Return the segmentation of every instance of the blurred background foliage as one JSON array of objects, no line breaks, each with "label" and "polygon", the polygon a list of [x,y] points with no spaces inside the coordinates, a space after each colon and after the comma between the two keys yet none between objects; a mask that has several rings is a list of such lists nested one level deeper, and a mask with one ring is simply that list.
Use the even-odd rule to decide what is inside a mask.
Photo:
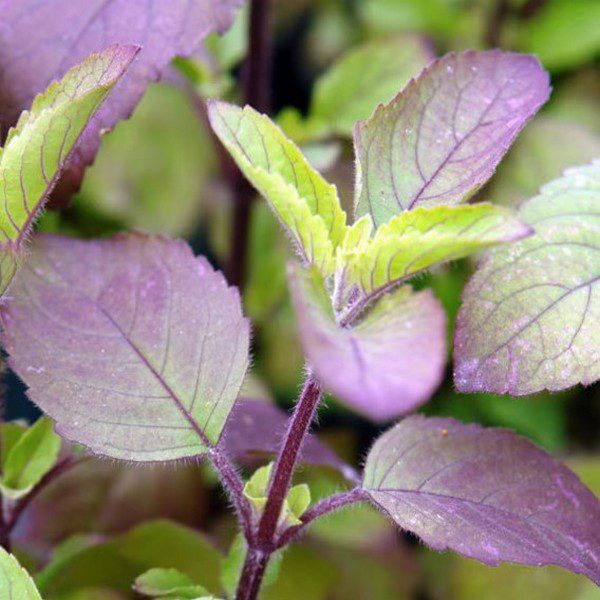
[{"label": "blurred background foliage", "polygon": [[[497,47],[535,53],[551,73],[554,90],[550,102],[523,132],[489,184],[477,197],[513,207],[567,168],[600,156],[600,1],[585,0],[273,0],[272,112],[288,135],[293,137],[323,174],[337,185],[347,211],[351,209],[354,171],[351,137],[354,120],[368,117],[377,103],[387,101],[434,56],[456,49]],[[169,80],[151,86],[133,116],[106,135],[94,166],[88,170],[82,190],[66,211],[45,213],[40,228],[83,236],[103,236],[121,229],[137,228],[184,238],[219,267],[226,268],[230,249],[233,205],[240,190],[208,128],[203,100],[215,96],[241,102],[240,68],[247,51],[247,11],[241,12],[233,28],[223,37],[212,36],[196,56],[175,61]],[[175,566],[211,590],[218,591],[222,565],[219,551],[226,553],[236,531],[225,501],[208,469],[194,466],[140,468],[90,459],[61,478],[34,501],[17,533],[17,550],[25,565],[44,567],[37,579],[44,597],[66,599],[129,598],[132,578],[148,567]],[[332,517],[313,528],[305,541],[285,554],[278,579],[265,590],[264,599],[490,599],[600,599],[599,591],[585,579],[553,568],[487,567],[455,555],[431,553],[410,537],[398,533],[373,510],[363,505]],[[291,257],[286,238],[262,201],[252,205],[243,303],[253,322],[253,375],[247,394],[290,408],[303,375],[303,361],[287,289],[286,264]],[[598,386],[516,399],[489,394],[461,395],[454,392],[449,366],[447,379],[421,412],[514,429],[569,462],[591,488],[600,493],[600,396]],[[319,418],[318,434],[357,467],[380,427],[367,422],[328,398]],[[432,286],[454,322],[462,290],[474,266],[466,259],[416,279],[416,287]],[[297,477],[310,484],[314,498],[347,485],[331,470],[304,467]],[[8,417],[32,417],[35,413],[13,375],[7,378]]]}]

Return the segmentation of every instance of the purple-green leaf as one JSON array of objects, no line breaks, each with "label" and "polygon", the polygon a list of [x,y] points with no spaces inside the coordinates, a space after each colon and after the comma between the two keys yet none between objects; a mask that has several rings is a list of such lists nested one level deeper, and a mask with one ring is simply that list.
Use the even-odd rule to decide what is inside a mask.
[{"label": "purple-green leaf", "polygon": [[158,79],[175,56],[188,55],[198,48],[204,37],[214,30],[223,31],[231,25],[237,7],[241,6],[243,0],[171,0],[167,2],[149,2],[145,0],[93,0],[82,2],[67,0],[0,0],[0,128],[4,131],[15,122],[20,112],[29,107],[33,98],[53,80],[60,79],[69,68],[81,61],[92,52],[101,50],[113,43],[138,45],[144,47],[135,63],[109,100],[97,114],[77,146],[65,178],[78,188],[85,166],[92,162],[100,141],[99,134],[103,129],[111,128],[121,119],[129,116],[149,83]]},{"label": "purple-green leaf", "polygon": [[445,314],[440,304],[429,290],[414,293],[406,286],[380,298],[361,320],[354,324],[345,326],[337,323],[321,278],[313,271],[293,266],[290,272],[292,294],[297,315],[299,334],[306,356],[324,387],[353,409],[375,421],[384,421],[406,413],[427,401],[442,379],[446,356],[445,346],[446,326]]},{"label": "purple-green leaf", "polygon": [[10,299],[2,308],[3,344],[10,356],[9,363],[27,385],[30,398],[57,422],[57,429],[65,438],[85,445],[98,454],[136,461],[168,460],[202,454],[210,443],[216,443],[240,388],[248,363],[249,325],[242,315],[238,291],[228,287],[222,275],[214,271],[205,259],[195,257],[184,242],[137,234],[126,234],[102,241],[81,241],[55,236],[41,236],[35,243],[31,259],[14,279]]},{"label": "purple-green leaf", "polygon": [[[279,451],[285,433],[288,420],[288,415],[276,406],[265,401],[240,398],[232,410],[225,426],[220,444],[225,453],[235,461],[247,464],[257,460],[263,460],[274,455]],[[351,481],[357,478],[354,469],[340,459],[333,450],[315,436],[309,434],[303,444],[300,455],[300,461],[306,464],[332,467]]]},{"label": "purple-green leaf", "polygon": [[544,186],[539,195],[524,203],[519,210],[519,217],[535,229],[536,234],[517,243],[488,253],[465,289],[462,306],[458,316],[455,339],[455,384],[460,391],[485,391],[525,395],[545,389],[556,391],[581,383],[590,385],[600,377],[600,161],[590,165],[569,169],[564,176]]},{"label": "purple-green leaf", "polygon": [[370,213],[376,225],[386,222],[394,215],[417,206],[430,206],[459,203],[469,198],[489,179],[498,163],[522,127],[547,99],[549,94],[548,76],[536,59],[530,56],[493,50],[484,52],[467,51],[459,54],[449,54],[430,65],[388,104],[379,106],[369,120],[358,123],[355,129],[355,149],[358,167],[355,195],[357,217]]},{"label": "purple-green leaf", "polygon": [[600,584],[600,504],[592,492],[583,485],[575,474],[529,441],[506,430],[484,428],[478,425],[464,425],[452,419],[413,417],[406,419],[381,437],[370,451],[365,468],[364,487],[373,501],[400,527],[414,533],[436,550],[452,549],[463,555],[494,565],[504,561],[535,565],[555,564],[584,575]]}]

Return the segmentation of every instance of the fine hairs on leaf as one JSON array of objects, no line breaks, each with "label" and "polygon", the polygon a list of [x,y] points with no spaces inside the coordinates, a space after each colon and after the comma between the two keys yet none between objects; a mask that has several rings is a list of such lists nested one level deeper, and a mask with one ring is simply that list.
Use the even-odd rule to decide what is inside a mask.
[{"label": "fine hairs on leaf", "polygon": [[4,292],[24,258],[24,241],[38,215],[70,157],[73,148],[100,106],[124,73],[138,52],[138,47],[114,45],[98,53],[93,54],[67,72],[62,80],[51,83],[45,91],[36,97],[30,109],[22,113],[14,128],[9,129],[4,146],[0,151],[0,196],[3,200],[0,210],[0,293]]},{"label": "fine hairs on leaf", "polygon": [[205,259],[195,257],[185,243],[136,233],[121,235],[108,240],[87,242],[52,236],[38,236],[29,261],[15,279],[12,293],[15,299],[2,309],[3,345],[9,353],[11,367],[27,382],[29,397],[57,422],[58,431],[68,439],[85,445],[97,454],[135,461],[161,461],[200,455],[218,441],[228,414],[238,394],[248,363],[249,326],[242,314],[238,292],[228,287],[222,275],[212,269]]},{"label": "fine hairs on leaf", "polygon": [[[119,580],[107,593],[174,599],[178,598],[255,600],[287,575],[284,548],[306,531],[315,519],[357,502],[370,502],[395,524],[437,550],[449,549],[492,566],[504,561],[533,565],[559,565],[600,584],[600,503],[573,472],[526,439],[511,432],[439,417],[408,416],[378,438],[369,452],[362,477],[310,431],[324,391],[372,422],[383,423],[420,408],[442,382],[447,359],[447,312],[430,289],[415,291],[410,278],[440,264],[487,251],[466,291],[456,330],[455,380],[459,389],[523,394],[598,380],[598,264],[600,163],[579,167],[546,186],[516,211],[486,203],[464,204],[490,177],[517,134],[549,96],[548,76],[534,57],[497,50],[451,54],[435,61],[355,129],[355,221],[350,223],[336,190],[266,115],[216,99],[207,103],[209,125],[244,175],[263,196],[291,238],[300,260],[289,265],[290,289],[307,376],[289,420],[275,405],[239,396],[249,365],[250,325],[243,312],[240,292],[183,241],[136,232],[87,241],[46,233],[33,235],[29,259],[21,268],[8,251],[25,236],[87,123],[93,121],[78,149],[76,170],[90,161],[98,144],[98,130],[129,114],[149,80],[161,74],[174,54],[189,54],[209,31],[228,26],[239,1],[182,0],[150,10],[142,0],[101,2],[95,12],[50,0],[37,11],[34,0],[0,3],[7,25],[0,27],[0,43],[46,18],[49,23],[10,57],[6,91],[0,74],[0,107],[10,111],[40,87],[38,80],[61,73],[75,56],[115,36],[148,43],[107,104],[95,112],[135,56],[137,48],[116,45],[93,55],[45,91],[8,135],[0,163],[5,201],[0,220],[6,241],[1,266],[12,278],[10,297],[0,304],[1,338],[10,366],[26,385],[28,397],[48,415],[29,428],[3,424],[0,491],[17,504],[0,514],[0,596],[13,600],[93,594],[105,573],[73,591],[70,580],[112,564]],[[240,531],[226,530],[227,558],[203,533],[168,520],[148,521],[123,533],[99,539],[97,535],[77,536],[52,549],[53,557],[33,582],[8,550],[14,525],[43,480],[55,472],[61,443],[53,428],[61,435],[97,455],[141,464],[208,457],[233,501]],[[347,135],[350,121],[362,116],[375,93],[391,96],[382,61],[361,78],[371,56],[384,57],[398,48],[397,64],[423,65],[429,57],[419,38],[404,37],[360,49],[320,81],[307,122],[324,131]],[[300,463],[336,472],[338,488],[324,493],[310,477],[294,479]],[[45,42],[48,50],[29,79],[16,75]],[[355,105],[335,89],[347,80],[362,96]],[[65,32],[59,8],[78,16]],[[250,19],[255,25],[266,5],[253,2]],[[145,487],[135,486],[135,502],[143,505]],[[174,483],[172,494],[184,493],[188,486]],[[152,480],[165,488],[176,478]],[[251,470],[241,476],[232,460]]]}]

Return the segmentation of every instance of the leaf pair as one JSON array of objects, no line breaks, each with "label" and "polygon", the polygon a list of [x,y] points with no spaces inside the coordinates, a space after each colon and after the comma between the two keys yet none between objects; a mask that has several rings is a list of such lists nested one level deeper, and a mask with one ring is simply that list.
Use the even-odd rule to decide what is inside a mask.
[{"label": "leaf pair", "polygon": [[[308,164],[296,146],[270,121],[249,107],[242,109],[220,102],[208,103],[211,125],[245,174],[267,200],[294,240],[305,267],[315,267],[324,282],[318,283],[318,276],[296,272],[293,287],[304,350],[323,383],[344,401],[366,415],[379,420],[397,416],[425,401],[440,381],[445,356],[443,311],[433,297],[423,295],[409,297],[405,290],[384,301],[357,327],[352,327],[375,300],[415,274],[441,262],[463,257],[477,250],[526,236],[532,231],[507,210],[487,204],[471,206],[448,206],[468,199],[491,175],[496,165],[522,126],[548,97],[548,77],[534,58],[496,51],[478,53],[471,51],[438,59],[385,106],[380,106],[367,122],[356,125],[355,150],[357,159],[356,222],[348,227],[336,193]],[[353,378],[360,373],[359,385]],[[410,352],[417,346],[422,352]],[[332,301],[327,297],[332,287]]]},{"label": "leaf pair", "polygon": [[0,153],[0,293],[4,292],[23,261],[25,239],[67,162],[74,146],[95,113],[136,55],[139,49],[135,47],[114,45],[97,54],[93,54],[82,63],[69,71],[61,81],[52,83],[43,94],[36,97],[30,110],[22,113],[16,126],[9,130],[5,144]]}]

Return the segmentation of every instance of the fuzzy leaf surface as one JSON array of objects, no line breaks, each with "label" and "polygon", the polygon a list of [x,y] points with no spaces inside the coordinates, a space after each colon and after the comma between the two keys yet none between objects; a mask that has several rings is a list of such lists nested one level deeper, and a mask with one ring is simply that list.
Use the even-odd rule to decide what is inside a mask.
[{"label": "fuzzy leaf surface", "polygon": [[139,50],[135,47],[114,45],[97,54],[93,54],[67,72],[61,81],[51,83],[45,92],[36,97],[30,110],[23,112],[14,128],[10,129],[4,147],[0,151],[0,197],[2,201],[0,208],[0,293],[4,292],[23,261],[23,241],[44,204],[69,158],[72,149],[96,111],[128,67]]},{"label": "fuzzy leaf surface", "polygon": [[321,77],[316,81],[310,111],[310,119],[323,123],[324,130],[343,135],[351,135],[357,120],[369,118],[378,103],[388,101],[413,77],[434,58],[433,51],[421,36],[406,34],[405,35],[371,41],[351,50],[341,58]]},{"label": "fuzzy leaf surface", "polygon": [[487,247],[520,239],[530,233],[531,229],[516,218],[511,211],[485,203],[457,206],[420,207],[400,214],[378,228],[373,238],[354,257],[351,264],[351,278],[366,296],[388,288],[436,264],[461,258]]},{"label": "fuzzy leaf surface", "polygon": [[3,464],[2,476],[0,480],[0,487],[4,495],[12,499],[17,499],[27,494],[55,464],[61,447],[60,437],[53,431],[52,421],[42,416],[38,421],[22,433],[10,449]]},{"label": "fuzzy leaf surface", "polygon": [[92,162],[99,145],[102,131],[113,127],[120,120],[129,116],[149,83],[161,77],[174,57],[193,53],[211,31],[223,32],[231,25],[237,8],[242,5],[242,0],[173,0],[166,2],[139,0],[90,0],[82,3],[69,0],[0,0],[1,27],[0,36],[0,113],[3,130],[15,123],[20,112],[28,107],[36,94],[54,80],[61,78],[68,69],[82,60],[92,52],[101,50],[114,43],[134,44],[143,47],[140,55],[109,101],[100,109],[78,144],[63,180],[77,190],[85,167]]},{"label": "fuzzy leaf surface", "polygon": [[457,204],[467,199],[485,183],[516,136],[528,120],[549,97],[548,76],[534,57],[492,50],[483,52],[468,51],[458,54],[449,54],[433,63],[386,105],[380,106],[369,120],[357,124],[355,131],[355,151],[357,158],[357,178],[355,196],[357,218],[369,213],[377,226],[401,212],[420,206]]},{"label": "fuzzy leaf surface", "polygon": [[13,555],[8,553],[2,548],[0,548],[0,596],[6,600],[43,600],[37,589],[34,582],[27,572],[19,563]]},{"label": "fuzzy leaf surface", "polygon": [[229,103],[213,100],[208,103],[209,118],[213,129],[247,178],[265,198],[293,239],[305,263],[316,265],[323,274],[330,274],[333,269],[333,255],[335,247],[341,242],[345,232],[346,216],[340,205],[335,186],[327,183],[310,165],[296,145],[288,139],[270,119],[247,106],[243,109]]},{"label": "fuzzy leaf surface", "polygon": [[2,308],[3,344],[10,355],[10,363],[29,388],[29,397],[57,422],[57,429],[65,438],[85,445],[98,454],[135,461],[169,460],[204,453],[207,442],[216,443],[241,386],[248,362],[249,326],[241,311],[239,295],[204,259],[195,257],[186,243],[140,234],[128,234],[101,241],[79,241],[57,236],[39,236],[30,260],[15,279],[10,301]]},{"label": "fuzzy leaf surface", "polygon": [[463,293],[463,304],[458,316],[455,340],[455,384],[460,391],[485,391],[523,395],[546,389],[556,391],[581,383],[590,385],[600,377],[600,165],[600,161],[589,165],[570,169],[560,178],[543,187],[539,195],[524,203],[519,211],[520,218],[533,227],[537,234],[516,244],[493,250],[484,259]]},{"label": "fuzzy leaf surface", "polygon": [[328,296],[318,273],[293,266],[290,272],[292,294],[297,316],[300,339],[307,357],[324,387],[352,409],[375,421],[384,421],[408,412],[427,400],[441,381],[445,362],[445,338],[446,318],[442,307],[429,290],[416,293],[405,287],[381,298],[357,325],[342,327],[336,322]]},{"label": "fuzzy leaf surface", "polygon": [[465,425],[453,419],[413,416],[405,419],[378,439],[368,455],[365,471],[364,487],[373,501],[400,527],[417,535],[436,550],[451,549],[463,555],[493,565],[506,561],[540,566],[554,564],[585,575],[596,582],[600,582],[600,504],[592,492],[582,484],[574,473],[526,439],[502,429],[487,429],[475,424]]}]

